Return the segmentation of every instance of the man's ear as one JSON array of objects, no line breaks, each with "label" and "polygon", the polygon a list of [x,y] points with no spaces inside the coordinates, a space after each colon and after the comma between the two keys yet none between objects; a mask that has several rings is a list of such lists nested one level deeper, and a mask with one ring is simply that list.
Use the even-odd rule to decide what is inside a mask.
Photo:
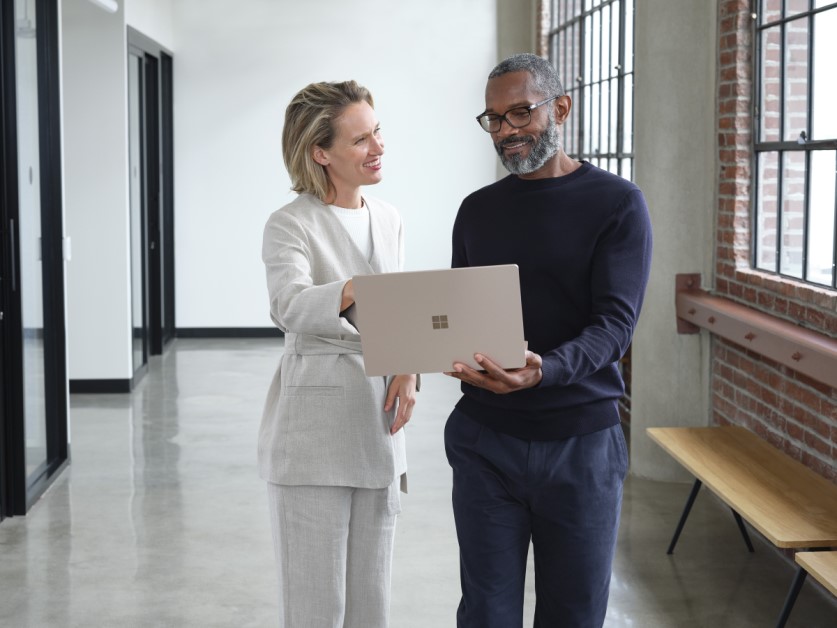
[{"label": "man's ear", "polygon": [[568,116],[572,106],[572,100],[569,95],[565,94],[553,101],[555,110],[556,120],[557,124],[562,124]]},{"label": "man's ear", "polygon": [[325,167],[329,164],[329,160],[325,152],[321,147],[315,146],[313,150],[313,158],[315,162]]}]

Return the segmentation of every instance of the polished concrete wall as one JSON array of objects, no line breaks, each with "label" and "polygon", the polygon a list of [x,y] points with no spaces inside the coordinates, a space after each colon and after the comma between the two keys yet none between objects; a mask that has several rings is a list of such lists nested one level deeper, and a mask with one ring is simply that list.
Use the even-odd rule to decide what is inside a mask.
[{"label": "polished concrete wall", "polygon": [[[536,28],[537,0],[497,0],[497,62],[502,60],[514,54],[530,52],[536,53]],[[497,157],[496,162],[496,176],[498,180],[508,175],[508,172]],[[486,80],[491,68],[487,68],[484,72],[482,78]],[[484,104],[483,92],[480,92],[479,104]],[[486,140],[486,150],[492,150],[490,143]],[[474,115],[478,114],[481,108]]]},{"label": "polished concrete wall", "polygon": [[654,231],[654,256],[645,305],[634,340],[633,355],[631,450],[633,475],[665,480],[685,477],[681,469],[645,435],[645,427],[707,425],[709,413],[709,341],[705,335],[677,335],[675,311],[675,275],[679,273],[702,273],[704,283],[710,282],[713,265],[716,170],[715,120],[717,13],[716,3],[661,0],[638,0],[636,4],[635,149],[636,182],[642,188],[648,203]]}]

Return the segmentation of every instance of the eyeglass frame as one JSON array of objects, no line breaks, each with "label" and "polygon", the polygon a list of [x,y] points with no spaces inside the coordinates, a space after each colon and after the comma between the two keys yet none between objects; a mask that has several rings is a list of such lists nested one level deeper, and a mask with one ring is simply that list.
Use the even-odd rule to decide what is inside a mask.
[{"label": "eyeglass frame", "polygon": [[[557,95],[527,106],[520,106],[512,107],[501,115],[484,112],[476,116],[476,120],[480,126],[485,132],[492,133],[499,132],[502,127],[504,120],[510,128],[522,128],[528,125],[531,121],[531,112],[541,106],[556,99],[561,97],[561,95]],[[521,109],[526,109],[530,119],[524,124],[520,126],[513,125],[506,116],[509,112]],[[480,119],[491,115],[498,116],[496,118],[500,125],[494,132],[484,127]]]}]

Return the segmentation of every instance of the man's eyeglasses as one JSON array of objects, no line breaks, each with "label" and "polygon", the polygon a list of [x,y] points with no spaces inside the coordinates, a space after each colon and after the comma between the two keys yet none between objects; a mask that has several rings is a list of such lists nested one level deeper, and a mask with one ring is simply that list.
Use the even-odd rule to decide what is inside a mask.
[{"label": "man's eyeglasses", "polygon": [[531,105],[512,108],[503,114],[485,113],[478,115],[476,119],[485,132],[493,133],[499,131],[504,120],[511,128],[520,128],[529,124],[531,120],[531,112],[535,109],[559,97],[557,95]]}]

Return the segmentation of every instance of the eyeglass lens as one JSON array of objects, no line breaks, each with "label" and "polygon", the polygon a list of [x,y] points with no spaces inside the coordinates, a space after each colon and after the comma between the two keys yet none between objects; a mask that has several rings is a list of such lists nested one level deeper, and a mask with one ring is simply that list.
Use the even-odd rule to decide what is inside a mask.
[{"label": "eyeglass lens", "polygon": [[498,131],[501,125],[501,121],[505,120],[508,124],[514,128],[520,128],[525,126],[530,123],[531,118],[530,109],[523,107],[507,111],[504,115],[492,114],[486,114],[480,117],[479,121],[481,125],[486,131],[493,132]]}]

